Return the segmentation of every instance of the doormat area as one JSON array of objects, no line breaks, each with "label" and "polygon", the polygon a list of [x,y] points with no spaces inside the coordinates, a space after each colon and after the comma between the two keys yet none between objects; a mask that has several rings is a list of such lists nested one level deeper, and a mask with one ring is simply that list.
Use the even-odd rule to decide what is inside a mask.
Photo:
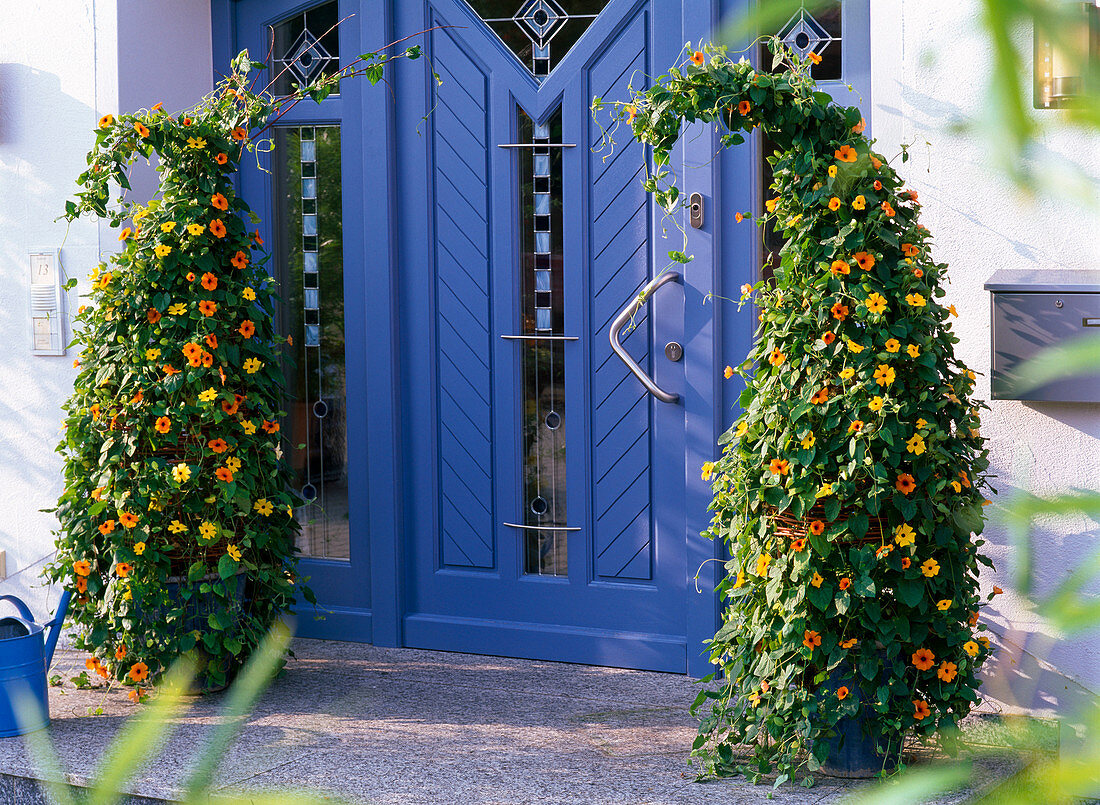
[{"label": "doormat area", "polygon": [[[217,792],[257,797],[270,790],[308,792],[317,798],[388,804],[442,803],[639,803],[836,803],[865,783],[825,778],[811,789],[751,785],[740,779],[698,783],[686,762],[696,727],[686,708],[698,690],[686,676],[558,663],[378,647],[330,641],[296,640],[286,671],[264,695],[217,771]],[[84,655],[59,651],[54,670],[65,682],[50,690],[51,734],[71,783],[82,786],[94,777],[99,756],[137,706],[128,701],[125,690],[77,689],[70,680],[84,670]],[[129,803],[148,805],[177,798],[207,735],[218,722],[224,695],[218,694],[192,700],[164,748],[128,785]],[[35,788],[36,769],[20,738],[0,739],[0,803],[45,802]],[[1013,764],[988,763],[983,777],[997,779]],[[946,803],[966,800],[965,792],[939,801]]]}]

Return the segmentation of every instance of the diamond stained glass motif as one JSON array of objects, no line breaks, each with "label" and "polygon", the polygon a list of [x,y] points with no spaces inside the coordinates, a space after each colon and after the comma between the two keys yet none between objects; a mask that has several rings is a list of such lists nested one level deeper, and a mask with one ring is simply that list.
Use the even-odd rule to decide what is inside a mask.
[{"label": "diamond stained glass motif", "polygon": [[[842,0],[833,0],[816,5],[813,14],[803,6],[779,30],[776,35],[782,43],[793,51],[797,58],[805,61],[812,53],[821,58],[818,64],[811,65],[811,75],[818,81],[842,80]],[[766,47],[761,45],[761,64],[772,65],[772,58]],[[783,67],[775,65],[773,72]]]},{"label": "diamond stained glass motif", "polygon": [[338,21],[338,9],[336,0],[329,1],[297,14],[271,27],[272,47],[271,75],[273,80],[272,90],[277,96],[292,93],[295,84],[304,85],[314,81],[324,74],[331,74],[339,71],[339,36],[335,27]]},{"label": "diamond stained glass motif", "polygon": [[468,0],[469,4],[481,18],[529,69],[534,76],[540,80],[549,74],[556,64],[571,48],[610,0]]}]

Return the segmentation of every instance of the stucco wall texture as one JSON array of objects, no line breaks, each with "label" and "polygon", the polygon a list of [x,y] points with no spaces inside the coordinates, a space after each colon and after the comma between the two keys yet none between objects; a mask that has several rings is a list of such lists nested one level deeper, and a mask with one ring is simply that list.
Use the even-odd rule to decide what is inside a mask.
[{"label": "stucco wall texture", "polygon": [[[61,488],[60,461],[53,449],[59,437],[60,405],[71,389],[73,357],[35,357],[30,354],[27,251],[61,246],[66,272],[83,280],[100,255],[116,246],[114,231],[83,220],[68,228],[54,220],[73,189],[99,115],[163,102],[168,109],[187,107],[211,87],[209,0],[26,0],[3,5],[0,29],[0,199],[0,361],[5,383],[0,399],[0,547],[8,552],[8,574],[27,569],[5,588],[26,591],[37,560],[50,553],[53,517],[38,510],[52,505]],[[988,398],[989,298],[982,285],[996,268],[1100,268],[1100,213],[1095,188],[1100,180],[1100,139],[1071,131],[1057,111],[1034,112],[1053,127],[1037,149],[1042,156],[1074,166],[1093,179],[1093,197],[1030,198],[997,177],[997,153],[980,136],[955,132],[953,124],[981,113],[988,102],[983,90],[993,61],[979,28],[978,0],[872,0],[872,126],[882,152],[892,157],[908,142],[913,159],[899,168],[924,203],[923,220],[936,236],[936,257],[951,264],[949,301],[957,306],[960,356],[980,374],[978,395]],[[1005,659],[988,672],[987,691],[1006,703],[1046,709],[1058,708],[1079,685],[1100,691],[1100,637],[1058,639],[1009,583],[1015,554],[1004,525],[1004,501],[1018,493],[1048,494],[1075,488],[1096,490],[1100,477],[1100,404],[1030,404],[998,400],[984,417],[999,494],[988,509],[987,549],[998,569],[983,576],[984,590],[998,584],[1007,590],[983,614],[1005,648]],[[1100,534],[1098,523],[1078,517],[1038,522],[1034,531],[1036,594],[1050,590],[1091,551]],[[1026,53],[1030,47],[1030,30],[1018,32]]]}]

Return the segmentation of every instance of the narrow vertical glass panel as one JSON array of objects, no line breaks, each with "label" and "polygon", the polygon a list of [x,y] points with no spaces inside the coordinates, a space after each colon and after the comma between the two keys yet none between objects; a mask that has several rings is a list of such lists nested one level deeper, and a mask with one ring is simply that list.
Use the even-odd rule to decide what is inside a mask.
[{"label": "narrow vertical glass panel", "polygon": [[[269,81],[273,81],[272,92],[277,95],[286,95],[292,92],[295,84],[302,85],[311,83],[324,74],[333,74],[339,70],[339,36],[335,26],[339,20],[337,0],[330,0],[289,18],[271,27],[273,41],[271,71]],[[311,140],[310,132],[306,131],[302,140]]]},{"label": "narrow vertical glass panel", "polygon": [[[298,546],[305,556],[345,560],[350,558],[347,457],[340,137],[339,126],[279,127],[275,130],[275,162],[277,189],[275,269],[282,299],[279,311],[281,332],[293,337],[293,365],[287,365],[289,411],[284,426],[290,448],[287,453],[301,495],[307,502],[294,512],[302,527]],[[307,170],[315,176],[315,214],[305,214],[302,176]]]},{"label": "narrow vertical glass panel", "polygon": [[547,76],[561,59],[573,46],[610,0],[468,0],[469,4],[529,70],[539,79]]},{"label": "narrow vertical glass panel", "polygon": [[[811,76],[818,81],[842,80],[843,76],[842,63],[842,0],[825,0],[810,10],[802,7],[776,32],[776,36],[800,58],[805,59],[811,52],[821,57],[820,63],[811,66]],[[763,68],[777,71],[782,68],[772,68],[773,56],[764,43],[760,45],[760,63]]]},{"label": "narrow vertical glass panel", "polygon": [[[553,529],[567,526],[565,454],[565,370],[564,342],[545,338],[536,338],[519,342],[523,351],[522,421],[523,467],[523,523],[547,530],[524,530],[524,572],[528,575],[567,576],[567,532]],[[532,148],[517,149],[521,207],[521,251],[522,334],[532,336],[562,335],[564,323],[561,201],[562,197],[561,148],[538,149],[549,153],[536,156]],[[519,143],[561,142],[561,110],[540,126],[535,126],[529,116],[519,109]]]}]

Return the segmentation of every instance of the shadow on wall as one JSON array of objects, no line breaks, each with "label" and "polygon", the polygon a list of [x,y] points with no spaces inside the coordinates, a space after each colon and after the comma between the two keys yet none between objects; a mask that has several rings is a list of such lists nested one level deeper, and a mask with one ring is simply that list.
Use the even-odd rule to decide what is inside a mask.
[{"label": "shadow on wall", "polygon": [[[28,253],[31,249],[64,247],[61,258],[68,274],[83,277],[98,260],[98,224],[80,221],[67,232],[65,223],[54,221],[64,210],[64,201],[75,188],[74,179],[85,166],[84,155],[92,144],[95,110],[63,92],[58,76],[17,64],[4,63],[0,65],[0,199],[0,311],[0,531],[0,547],[8,552],[8,570],[15,574],[43,556],[51,548],[54,517],[39,510],[53,506],[63,486],[60,457],[54,452],[60,438],[61,406],[72,390],[74,353],[58,357],[32,356],[30,338]],[[27,582],[38,582],[36,573],[19,573],[20,594],[36,598]],[[72,291],[65,306],[72,309],[80,302]],[[71,338],[71,323],[65,322],[65,339]],[[44,605],[35,606],[36,615],[44,613]]]}]

